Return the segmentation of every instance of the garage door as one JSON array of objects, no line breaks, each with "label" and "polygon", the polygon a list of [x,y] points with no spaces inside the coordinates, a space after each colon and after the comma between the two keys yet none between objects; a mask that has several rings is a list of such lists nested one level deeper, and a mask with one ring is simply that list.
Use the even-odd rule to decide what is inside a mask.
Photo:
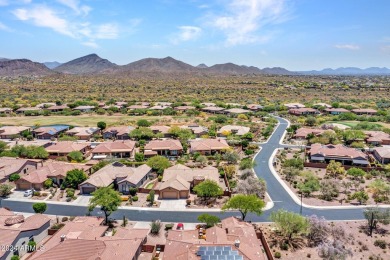
[{"label": "garage door", "polygon": [[180,197],[181,199],[185,199],[188,198],[188,192],[186,191],[180,191]]},{"label": "garage door", "polygon": [[82,194],[89,194],[95,191],[95,188],[93,187],[82,187]]},{"label": "garage door", "polygon": [[163,192],[163,199],[177,199],[177,192],[175,191],[167,191]]},{"label": "garage door", "polygon": [[23,190],[27,190],[30,189],[30,184],[28,183],[21,183],[17,185],[17,189]]}]

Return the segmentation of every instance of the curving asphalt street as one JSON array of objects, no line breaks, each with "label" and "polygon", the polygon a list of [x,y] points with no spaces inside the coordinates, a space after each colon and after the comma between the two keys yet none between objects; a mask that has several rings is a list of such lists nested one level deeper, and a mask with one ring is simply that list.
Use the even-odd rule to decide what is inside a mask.
[{"label": "curving asphalt street", "polygon": [[[266,181],[269,194],[274,203],[274,207],[266,211],[260,216],[252,214],[248,214],[246,220],[257,222],[269,222],[269,216],[271,212],[281,209],[300,213],[300,204],[295,202],[287,191],[283,187],[273,174],[269,166],[269,161],[275,150],[279,148],[288,147],[279,143],[288,125],[288,121],[282,118],[277,118],[279,123],[274,132],[267,143],[259,144],[262,148],[260,152],[255,158],[257,165],[254,169],[257,176],[262,178]],[[158,219],[165,222],[197,222],[198,215],[206,212],[224,218],[231,216],[239,216],[239,212],[231,211],[224,213],[213,211],[176,211],[137,209],[125,208],[120,208],[110,216],[115,219],[120,219],[124,216],[133,221],[150,221]],[[315,209],[303,207],[302,214],[307,215],[315,214],[324,217],[328,220],[352,220],[363,219],[363,208],[343,209]],[[45,214],[72,216],[78,216],[87,214],[87,207],[67,204],[54,204],[50,203]],[[22,212],[33,213],[32,207],[33,201],[20,201],[5,199],[0,202],[0,206],[7,207],[16,212]],[[102,212],[95,210],[90,215],[103,216]]]}]

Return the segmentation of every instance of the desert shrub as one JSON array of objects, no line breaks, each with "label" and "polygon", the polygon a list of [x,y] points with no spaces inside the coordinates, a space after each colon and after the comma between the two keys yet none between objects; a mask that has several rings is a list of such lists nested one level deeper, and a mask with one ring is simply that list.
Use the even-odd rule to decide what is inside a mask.
[{"label": "desert shrub", "polygon": [[138,191],[138,189],[136,188],[131,188],[130,187],[129,192],[131,196],[135,196]]},{"label": "desert shrub", "polygon": [[138,196],[133,196],[132,199],[132,201],[138,201]]},{"label": "desert shrub", "polygon": [[386,249],[387,245],[386,241],[384,240],[378,240],[380,239],[374,241],[374,245],[381,248],[382,249]]},{"label": "desert shrub", "polygon": [[275,258],[281,258],[281,253],[279,252],[275,252],[274,255]]},{"label": "desert shrub", "polygon": [[172,224],[166,224],[165,226],[165,230],[171,230],[173,228],[174,224],[170,223]]},{"label": "desert shrub", "polygon": [[158,221],[154,221],[150,224],[151,228],[151,231],[150,229],[151,234],[155,235],[159,234],[160,230],[161,230],[161,226],[162,226],[161,222],[157,220]]}]

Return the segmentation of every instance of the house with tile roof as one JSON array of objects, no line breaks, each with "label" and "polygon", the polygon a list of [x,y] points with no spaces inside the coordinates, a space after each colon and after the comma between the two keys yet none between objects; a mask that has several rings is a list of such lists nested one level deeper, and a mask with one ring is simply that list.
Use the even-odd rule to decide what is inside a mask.
[{"label": "house with tile roof", "polygon": [[82,106],[78,106],[74,108],[73,109],[73,110],[77,110],[84,113],[91,112],[96,108],[94,106],[90,106],[84,105]]},{"label": "house with tile roof", "polygon": [[221,153],[230,148],[230,147],[224,139],[216,138],[218,139],[200,139],[190,140],[190,152],[192,153],[199,152],[200,154],[207,155],[211,155],[217,153]]},{"label": "house with tile roof", "polygon": [[111,236],[105,236],[108,226],[102,226],[103,218],[89,217],[77,217],[72,221],[66,222],[64,226],[43,244],[44,250],[37,251],[32,254],[30,260],[49,260],[53,259],[72,260],[77,259],[82,260],[97,259],[101,260],[124,259],[137,259],[141,253],[142,247],[147,241],[147,235],[150,229],[142,229],[118,227],[116,232]]},{"label": "house with tile roof", "polygon": [[374,146],[383,145],[390,145],[390,134],[386,133],[382,131],[364,131],[365,135],[366,133],[366,138],[365,140],[367,144],[376,145]]},{"label": "house with tile roof", "polygon": [[288,108],[286,109],[294,109],[301,108],[305,108],[305,105],[304,105],[300,103],[288,103],[283,105],[286,107]]},{"label": "house with tile roof", "polygon": [[238,220],[232,216],[221,221],[221,224],[204,230],[169,230],[162,259],[181,259],[185,260],[190,259],[229,259],[252,260],[267,260],[261,241],[258,238],[256,231],[250,223]]},{"label": "house with tile roof", "polygon": [[47,110],[49,110],[51,112],[61,112],[65,110],[65,109],[69,109],[69,107],[65,104],[61,105],[54,105],[47,108]]},{"label": "house with tile roof", "polygon": [[217,132],[218,136],[225,136],[224,133],[229,133],[234,135],[241,136],[246,134],[250,132],[250,128],[248,127],[236,125],[224,125],[226,126],[222,126]]},{"label": "house with tile roof", "polygon": [[320,111],[316,110],[318,109],[308,108],[292,108],[294,109],[289,109],[289,114],[300,116],[303,115],[316,115],[320,114]]},{"label": "house with tile roof", "polygon": [[188,125],[183,125],[179,127],[182,129],[187,129],[191,130],[194,135],[198,138],[202,136],[203,135],[207,135],[208,133],[208,128],[204,126],[200,126],[196,124],[192,124]]},{"label": "house with tile roof", "polygon": [[174,108],[174,110],[181,111],[186,112],[184,111],[191,110],[197,109],[193,106],[178,106]]},{"label": "house with tile roof", "polygon": [[46,216],[42,214],[36,214],[26,218],[22,215],[18,215],[15,213],[4,208],[0,208],[0,244],[3,250],[0,250],[0,259],[10,260],[13,255],[17,255],[22,258],[26,254],[29,241],[34,241],[39,245],[42,240],[47,237],[50,224],[50,219]]},{"label": "house with tile roof", "polygon": [[52,126],[42,126],[35,129],[31,131],[32,134],[34,138],[39,139],[53,139],[58,137],[60,133],[62,133],[68,130],[69,130],[69,126],[65,125],[54,125]]},{"label": "house with tile roof", "polygon": [[129,134],[132,130],[136,129],[132,126],[113,126],[106,128],[103,132],[103,138],[106,139],[125,140],[129,140],[130,138]]},{"label": "house with tile roof", "polygon": [[42,111],[42,109],[37,107],[22,107],[18,109],[15,112],[18,114],[23,114],[29,111],[29,112],[31,111],[32,112],[36,112],[38,113]]},{"label": "house with tile roof", "polygon": [[251,112],[250,110],[239,108],[233,108],[229,109],[223,110],[225,111],[223,112],[229,115],[234,115],[245,114]]},{"label": "house with tile roof", "polygon": [[208,113],[217,114],[223,114],[225,109],[225,108],[214,106],[208,106],[201,109],[201,110]]},{"label": "house with tile roof", "polygon": [[158,155],[170,157],[176,157],[180,156],[183,152],[183,148],[182,145],[179,140],[171,139],[166,139],[164,140],[152,140],[148,143],[146,144],[144,148],[144,152],[145,156],[153,156]]},{"label": "house with tile roof", "polygon": [[138,187],[142,186],[149,177],[152,171],[150,167],[145,164],[140,166],[136,168],[127,166],[118,162],[115,162],[104,167],[93,174],[85,181],[79,185],[80,193],[83,194],[89,194],[93,192],[100,187],[106,187],[114,184],[118,187],[118,191],[124,194],[129,194],[129,189],[133,187]]},{"label": "house with tile roof", "polygon": [[18,190],[27,190],[31,189],[38,190],[44,190],[44,183],[48,178],[52,179],[54,183],[60,185],[64,182],[67,172],[71,170],[78,169],[83,170],[87,175],[90,173],[91,167],[84,164],[67,163],[61,162],[51,161],[53,162],[47,162],[41,167],[24,175],[20,176],[22,177],[15,182],[16,188]]},{"label": "house with tile roof", "polygon": [[96,134],[101,130],[97,127],[75,127],[65,132],[67,135],[76,137],[81,140],[88,140],[92,138],[94,134]]},{"label": "house with tile roof", "polygon": [[258,111],[262,110],[264,107],[260,105],[256,104],[248,104],[247,107],[248,109],[255,112]]},{"label": "house with tile roof", "polygon": [[317,143],[311,145],[310,149],[308,152],[310,156],[310,162],[324,162],[328,163],[331,160],[339,161],[343,164],[348,165],[359,165],[364,166],[369,165],[368,156],[360,150],[354,148],[350,148],[345,146],[341,144],[334,145],[332,144],[324,145]]},{"label": "house with tile roof", "polygon": [[361,108],[363,109],[352,109],[352,112],[358,115],[375,115],[377,114],[377,110],[373,109],[367,109]]},{"label": "house with tile roof", "polygon": [[26,174],[33,171],[37,169],[43,165],[42,160],[32,159],[26,159],[7,157],[0,157],[0,183],[6,181],[9,177],[11,174],[16,173],[22,175]]},{"label": "house with tile roof", "polygon": [[189,197],[190,191],[193,187],[205,180],[212,180],[218,183],[224,191],[226,189],[226,185],[223,179],[219,178],[219,173],[217,168],[210,166],[203,168],[190,168],[184,165],[178,164],[164,170],[163,179],[156,188],[159,190],[159,199],[185,199]]},{"label": "house with tile roof", "polygon": [[25,131],[31,131],[31,129],[30,127],[20,126],[3,126],[1,127],[0,128],[0,139],[11,139],[20,137],[21,133]]},{"label": "house with tile roof", "polygon": [[334,134],[334,131],[330,129],[325,130],[325,129],[306,128],[300,128],[298,129],[297,129],[293,137],[296,139],[306,139],[309,135],[318,136],[322,135],[324,132],[329,131],[333,132]]},{"label": "house with tile roof", "polygon": [[13,110],[10,108],[5,107],[1,107],[0,110],[0,114],[8,114],[12,113]]},{"label": "house with tile roof", "polygon": [[327,113],[333,115],[339,115],[343,113],[347,113],[351,111],[348,110],[343,108],[328,108],[324,110]]},{"label": "house with tile roof", "polygon": [[390,146],[384,146],[382,147],[378,147],[374,148],[373,153],[374,157],[382,164],[389,164],[390,162]]},{"label": "house with tile roof", "polygon": [[133,158],[135,153],[135,146],[136,142],[135,141],[127,140],[116,140],[112,142],[106,142],[98,144],[92,151],[92,158],[95,159],[118,158]]},{"label": "house with tile roof", "polygon": [[157,125],[155,126],[151,126],[149,127],[152,131],[154,134],[160,133],[164,136],[162,137],[169,137],[171,136],[169,132],[169,131],[171,128],[171,127],[163,125]]},{"label": "house with tile roof", "polygon": [[45,149],[49,154],[49,158],[54,159],[60,157],[66,157],[72,152],[77,151],[81,152],[84,157],[90,150],[90,145],[86,143],[75,142],[71,141],[62,141],[58,142],[54,142],[48,145]]}]

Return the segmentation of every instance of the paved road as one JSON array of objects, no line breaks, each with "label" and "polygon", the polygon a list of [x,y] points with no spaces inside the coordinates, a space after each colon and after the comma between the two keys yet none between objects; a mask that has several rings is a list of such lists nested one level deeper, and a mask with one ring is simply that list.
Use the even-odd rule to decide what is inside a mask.
[{"label": "paved road", "polygon": [[[266,216],[267,217],[270,212],[276,210],[283,208],[289,211],[300,212],[300,205],[295,202],[272,173],[269,167],[268,162],[276,148],[292,147],[296,147],[291,145],[281,145],[280,141],[284,133],[288,126],[288,121],[282,118],[277,118],[280,123],[267,143],[261,144],[262,149],[255,159],[257,165],[254,169],[258,177],[265,179],[267,186],[268,193],[274,202],[275,206],[265,214],[259,218],[262,222]],[[362,209],[312,209],[303,207],[302,214],[305,215],[310,215],[315,214],[319,216],[323,216],[329,220],[346,220],[361,219],[363,218]],[[257,216],[253,219],[258,220]]]},{"label": "paved road", "polygon": [[[300,205],[296,203],[282,186],[272,173],[268,163],[269,159],[277,148],[290,147],[286,145],[280,145],[279,143],[288,125],[286,119],[278,118],[279,124],[267,143],[261,144],[262,149],[255,159],[257,165],[254,169],[258,177],[264,178],[267,183],[267,188],[271,198],[274,202],[274,206],[272,209],[265,211],[263,215],[259,216],[248,213],[247,220],[259,222],[265,222],[269,221],[269,216],[271,212],[282,208],[291,211],[300,213]],[[197,222],[197,217],[204,212],[184,211],[178,211],[156,210],[150,211],[146,210],[126,209],[120,209],[112,214],[112,218],[120,219],[124,216],[133,221],[150,221],[158,219],[167,222]],[[354,220],[363,218],[362,209],[317,209],[303,208],[303,215],[310,215],[315,214],[319,216],[323,216],[329,220]],[[60,215],[71,216],[84,215],[88,212],[86,206],[74,205],[70,205],[48,204],[48,208],[45,213],[53,215]],[[24,212],[33,213],[32,208],[32,202],[22,201],[2,200],[0,206],[7,207],[16,212]],[[211,214],[224,218],[231,216],[236,216],[241,215],[237,212],[232,212],[220,213],[212,212]],[[96,210],[91,214],[103,216],[101,212]]]}]

